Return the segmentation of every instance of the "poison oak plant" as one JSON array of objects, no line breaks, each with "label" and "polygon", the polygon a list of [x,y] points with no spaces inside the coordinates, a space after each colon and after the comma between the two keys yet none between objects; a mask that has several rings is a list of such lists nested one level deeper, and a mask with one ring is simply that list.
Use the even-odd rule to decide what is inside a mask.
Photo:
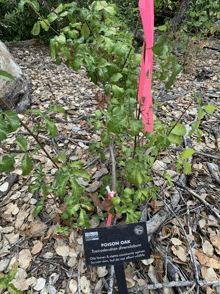
[{"label": "poison oak plant", "polygon": [[[48,30],[55,19],[61,21],[66,18],[69,24],[60,31],[55,37],[50,40],[50,47],[51,57],[56,59],[57,64],[63,62],[75,71],[79,70],[84,63],[86,67],[87,74],[96,85],[100,81],[104,88],[104,92],[98,100],[99,109],[94,112],[96,118],[87,119],[87,124],[94,124],[94,131],[101,130],[101,143],[92,141],[89,149],[90,153],[96,152],[100,153],[102,161],[106,161],[102,146],[107,146],[114,141],[114,145],[119,151],[120,155],[117,159],[118,165],[123,171],[123,180],[130,182],[130,187],[125,188],[122,192],[118,170],[116,174],[118,197],[114,197],[111,201],[114,206],[110,213],[118,212],[123,213],[126,218],[125,223],[137,222],[142,217],[138,207],[150,197],[156,199],[156,192],[160,187],[146,184],[152,182],[151,169],[157,155],[160,150],[173,144],[179,145],[183,142],[182,136],[186,135],[185,126],[178,121],[172,122],[168,125],[162,124],[154,115],[154,129],[152,133],[143,132],[144,127],[140,117],[140,106],[137,98],[138,92],[137,77],[140,73],[136,66],[141,64],[142,55],[135,53],[133,34],[128,32],[126,24],[120,22],[116,16],[116,4],[108,4],[104,1],[95,1],[87,8],[79,8],[75,2],[60,5],[44,19],[39,15],[37,1],[21,0],[19,6],[21,10],[26,3],[32,7],[39,16],[38,22],[34,25],[32,33],[37,36],[41,29]],[[44,174],[41,164],[35,174],[35,185],[28,188],[31,193],[40,190],[42,197],[35,211],[36,216],[43,206],[46,197],[50,193],[59,197],[64,197],[67,206],[61,217],[71,223],[71,217],[77,218],[77,224],[82,228],[90,226],[87,211],[93,211],[91,200],[84,192],[84,188],[78,183],[78,177],[83,177],[90,180],[88,172],[82,169],[83,164],[77,161],[66,164],[66,158],[64,153],[60,153],[57,158],[50,158],[57,169],[54,180],[51,185],[42,186]],[[170,88],[182,67],[176,62],[176,57],[170,54],[169,44],[166,43],[166,36],[162,35],[152,49],[154,54],[161,66],[161,74],[155,73],[154,76],[165,82],[166,88]],[[38,110],[28,110],[27,113],[32,112],[41,117],[43,123],[37,126],[30,134],[37,140],[35,133],[43,130],[49,132],[49,137],[55,137],[57,132],[55,124]],[[14,131],[19,127],[19,121],[17,115],[13,113],[15,123],[13,124],[7,111],[0,116],[1,141],[5,139],[7,133]],[[194,153],[194,149],[186,149],[181,155],[177,162],[177,169],[183,168],[185,175],[191,171],[191,166],[185,160]],[[13,170],[15,154],[4,156],[0,166],[1,173],[9,169],[5,162],[10,161],[10,170]],[[215,110],[212,106],[201,106],[202,101],[199,100],[199,120],[204,116],[204,111],[211,113]],[[23,175],[32,170],[33,165],[29,156],[25,154],[26,165],[22,162]],[[198,132],[198,142],[202,135],[198,122],[193,122],[190,134]],[[14,140],[26,152],[26,138],[21,138]],[[104,180],[100,193],[104,194],[106,186],[112,178],[109,174]],[[48,111],[60,111],[65,115],[64,109],[53,105]],[[170,177],[165,170],[163,177],[168,180],[171,186],[173,185]],[[170,64],[172,68],[172,73],[168,78],[168,68]],[[63,162],[62,168],[57,166],[58,159]],[[125,30],[119,31],[123,25]],[[80,19],[76,23],[77,15]],[[150,152],[146,156],[147,148]]]}]

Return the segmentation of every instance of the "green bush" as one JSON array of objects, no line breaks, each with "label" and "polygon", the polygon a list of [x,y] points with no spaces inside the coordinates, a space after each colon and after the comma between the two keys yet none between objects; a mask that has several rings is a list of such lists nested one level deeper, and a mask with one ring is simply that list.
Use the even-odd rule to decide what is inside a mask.
[{"label": "green bush", "polygon": [[[29,5],[25,5],[23,12],[18,9],[19,0],[0,0],[0,38],[3,42],[8,41],[15,41],[26,40],[30,39],[35,38],[31,32],[34,24],[38,19],[38,17],[34,11]],[[39,0],[40,8],[39,12],[42,17],[46,17],[50,12],[51,8],[56,8],[60,3],[66,1],[58,0],[49,0],[45,1],[43,0]],[[40,36],[41,38],[48,39],[54,36],[53,30],[49,30],[51,31],[45,32]],[[52,25],[56,29],[56,23]]]}]

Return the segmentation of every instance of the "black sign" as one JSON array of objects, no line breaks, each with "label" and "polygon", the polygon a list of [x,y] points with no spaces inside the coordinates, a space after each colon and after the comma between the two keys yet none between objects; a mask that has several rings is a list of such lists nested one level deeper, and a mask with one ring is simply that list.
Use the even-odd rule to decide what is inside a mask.
[{"label": "black sign", "polygon": [[139,223],[125,224],[121,225],[105,227],[101,228],[85,229],[83,231],[83,238],[86,261],[88,267],[96,267],[112,265],[117,265],[138,260],[148,259],[150,257],[150,253],[147,235],[146,224],[144,221]]}]

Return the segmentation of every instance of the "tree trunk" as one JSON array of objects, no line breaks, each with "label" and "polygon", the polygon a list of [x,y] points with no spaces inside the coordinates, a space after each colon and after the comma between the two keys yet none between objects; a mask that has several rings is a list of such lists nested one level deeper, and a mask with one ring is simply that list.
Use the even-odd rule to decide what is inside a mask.
[{"label": "tree trunk", "polygon": [[191,0],[182,0],[180,6],[179,11],[177,13],[171,21],[171,25],[174,31],[175,30],[177,29],[177,25],[180,24],[183,18],[186,11],[187,11],[189,2],[193,1]]}]

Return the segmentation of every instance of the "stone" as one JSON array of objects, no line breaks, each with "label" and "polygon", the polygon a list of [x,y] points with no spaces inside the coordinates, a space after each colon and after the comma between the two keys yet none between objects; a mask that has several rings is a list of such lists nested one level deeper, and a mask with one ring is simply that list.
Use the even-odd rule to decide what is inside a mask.
[{"label": "stone", "polygon": [[[31,84],[25,77],[19,66],[13,57],[4,43],[0,41],[0,70],[6,71],[12,75],[16,80],[12,82],[7,81],[4,79],[0,79],[0,96],[9,106],[12,110],[18,113],[24,113],[27,108],[30,107],[31,101],[31,95],[32,91],[31,88]],[[2,103],[0,100],[0,108],[3,110],[9,110]]]},{"label": "stone", "polygon": [[219,31],[220,29],[220,20],[216,21],[215,23],[213,23],[212,27],[216,26],[216,30]]}]

